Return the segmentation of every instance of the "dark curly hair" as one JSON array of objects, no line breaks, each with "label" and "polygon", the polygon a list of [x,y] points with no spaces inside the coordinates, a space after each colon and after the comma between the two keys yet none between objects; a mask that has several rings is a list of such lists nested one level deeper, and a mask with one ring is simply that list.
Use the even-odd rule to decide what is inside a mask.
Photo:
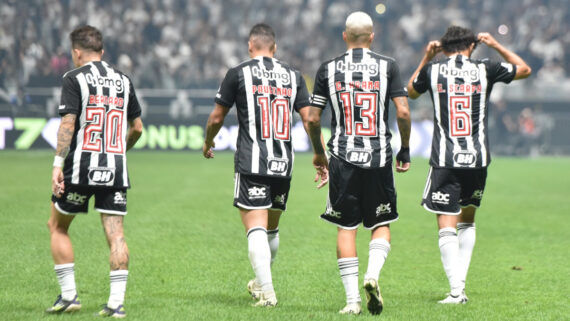
[{"label": "dark curly hair", "polygon": [[469,29],[458,26],[449,26],[446,32],[440,40],[441,46],[445,52],[453,53],[465,50],[469,48],[471,44],[475,43],[475,48],[478,43],[478,41],[474,33]]}]

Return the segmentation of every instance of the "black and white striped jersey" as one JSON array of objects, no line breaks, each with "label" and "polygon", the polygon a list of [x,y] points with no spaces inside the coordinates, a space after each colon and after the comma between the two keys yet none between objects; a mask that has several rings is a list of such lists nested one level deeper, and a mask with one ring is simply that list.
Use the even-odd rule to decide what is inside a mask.
[{"label": "black and white striped jersey", "polygon": [[64,74],[59,115],[73,114],[77,115],[74,134],[70,147],[70,151],[64,162],[64,182],[76,185],[101,186],[117,188],[130,188],[127,169],[126,146],[126,138],[128,131],[128,120],[133,120],[141,115],[141,109],[137,99],[130,79],[119,71],[109,66],[106,62],[98,61],[93,61]]},{"label": "black and white striped jersey", "polygon": [[215,98],[216,104],[231,108],[235,102],[239,126],[235,159],[235,172],[238,173],[264,176],[291,177],[294,155],[291,141],[292,111],[309,105],[309,96],[304,79],[299,72],[278,59],[259,56],[242,63],[228,71]]},{"label": "black and white striped jersey", "polygon": [[487,60],[474,60],[461,55],[455,55],[442,60],[430,62],[423,67],[414,81],[413,86],[417,92],[422,93],[429,90],[434,105],[434,129],[430,165],[434,167],[453,168],[480,168],[488,166],[491,160],[489,148],[487,124],[488,114],[488,99],[494,83],[499,82],[511,83],[516,74],[516,65],[504,62],[495,62]]},{"label": "black and white striped jersey", "polygon": [[325,108],[328,100],[332,106],[331,137],[328,143],[329,152],[334,156],[357,166],[365,168],[374,168],[391,166],[392,158],[392,152],[390,144],[391,134],[388,124],[389,103],[391,98],[402,96],[407,96],[407,90],[402,84],[398,66],[394,59],[379,54],[364,48],[355,48],[349,50],[344,54],[321,65],[316,75],[314,90],[311,100],[311,105],[320,108]]}]

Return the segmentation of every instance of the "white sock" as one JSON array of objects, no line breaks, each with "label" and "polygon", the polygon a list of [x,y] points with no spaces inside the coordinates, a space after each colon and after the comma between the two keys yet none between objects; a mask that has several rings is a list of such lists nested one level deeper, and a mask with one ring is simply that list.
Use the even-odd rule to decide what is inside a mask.
[{"label": "white sock", "polygon": [[367,271],[365,274],[365,279],[373,279],[378,280],[381,270],[384,264],[390,250],[390,243],[385,239],[381,238],[377,238],[370,241],[369,246],[369,258]]},{"label": "white sock", "polygon": [[457,226],[459,246],[459,273],[460,279],[465,286],[465,284],[467,275],[476,239],[476,232],[475,223],[458,223]]},{"label": "white sock", "polygon": [[271,264],[272,266],[274,262],[278,251],[279,245],[279,230],[277,227],[276,229],[267,231],[268,242],[269,244],[271,255]]},{"label": "white sock", "polygon": [[260,285],[263,292],[274,292],[272,280],[270,264],[271,260],[271,253],[268,241],[267,232],[265,228],[258,226],[250,229],[247,233],[249,258],[258,283]]},{"label": "white sock", "polygon": [[69,263],[67,264],[63,264],[55,265],[54,267],[59,285],[60,285],[62,298],[63,300],[70,301],[74,299],[77,293],[76,290],[76,286],[74,272],[74,263]]},{"label": "white sock", "polygon": [[116,309],[117,308],[124,303],[124,300],[128,275],[128,270],[116,270],[110,272],[110,294],[107,306],[112,309]]},{"label": "white sock", "polygon": [[451,291],[451,295],[456,296],[461,294],[462,289],[463,290],[458,271],[458,256],[459,248],[456,228],[443,228],[439,230],[439,245],[443,267],[449,282]]},{"label": "white sock", "polygon": [[356,303],[361,302],[358,285],[358,257],[353,257],[351,258],[342,258],[338,259],[338,265],[342,281],[346,292],[347,304]]}]

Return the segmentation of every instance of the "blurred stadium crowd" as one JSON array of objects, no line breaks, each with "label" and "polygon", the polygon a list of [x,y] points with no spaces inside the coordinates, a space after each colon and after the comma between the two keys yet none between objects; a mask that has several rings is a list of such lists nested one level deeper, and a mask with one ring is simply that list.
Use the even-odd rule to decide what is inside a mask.
[{"label": "blurred stadium crowd", "polygon": [[254,23],[265,21],[275,28],[278,40],[278,55],[312,78],[320,62],[345,50],[341,35],[347,14],[355,9],[371,12],[375,22],[376,39],[374,49],[397,58],[405,79],[415,67],[428,40],[440,38],[446,27],[453,23],[471,27],[475,32],[488,31],[496,35],[498,39],[523,57],[531,65],[536,76],[530,81],[550,81],[557,82],[566,77],[565,66],[570,59],[569,8],[566,0],[526,0],[506,1],[484,0],[412,0],[390,1],[378,11],[376,7],[382,1],[355,0],[291,0],[273,1],[251,0],[232,1],[210,0],[7,0],[0,4],[0,79],[6,95],[20,87],[44,87],[58,85],[62,74],[71,67],[68,34],[76,26],[87,23],[100,28],[105,36],[105,59],[123,69],[142,88],[163,88],[216,87],[228,68],[247,58],[246,41],[249,30]]},{"label": "blurred stadium crowd", "polygon": [[[192,102],[183,89],[216,89],[228,68],[248,58],[246,41],[251,25],[265,21],[274,27],[278,41],[277,56],[303,72],[310,88],[316,71],[322,61],[332,58],[346,50],[341,35],[347,15],[354,10],[364,10],[373,16],[376,37],[372,49],[397,59],[404,82],[413,73],[428,41],[440,38],[449,25],[457,24],[471,28],[476,32],[489,31],[502,43],[522,56],[533,69],[533,76],[504,93],[498,87],[493,93],[499,97],[492,100],[500,108],[494,108],[490,118],[500,150],[507,154],[560,153],[548,146],[566,144],[561,153],[570,153],[570,144],[555,139],[567,136],[566,124],[570,119],[565,107],[569,100],[565,94],[570,89],[570,79],[565,70],[570,61],[570,8],[567,0],[401,0],[397,1],[367,0],[282,0],[278,1],[241,0],[3,0],[0,4],[0,105],[9,108],[13,114],[38,107],[38,99],[31,96],[43,87],[50,97],[45,103],[48,116],[54,116],[62,75],[72,67],[68,35],[77,25],[90,24],[100,29],[104,36],[105,60],[117,66],[132,78],[137,88],[150,88],[175,91],[175,100],[169,112],[174,119],[179,118],[172,108],[178,101],[190,111]],[[484,46],[479,46],[474,57],[499,56]],[[428,119],[432,116],[429,108],[422,108],[415,118]],[[554,96],[558,108],[543,104]],[[504,98],[510,105],[506,113]],[[47,113],[40,108],[40,115]]]}]

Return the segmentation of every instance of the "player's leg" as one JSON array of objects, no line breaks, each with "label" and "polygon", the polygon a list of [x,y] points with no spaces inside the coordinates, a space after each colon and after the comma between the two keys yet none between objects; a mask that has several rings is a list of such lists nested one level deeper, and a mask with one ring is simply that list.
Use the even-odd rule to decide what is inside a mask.
[{"label": "player's leg", "polygon": [[[249,210],[241,208],[240,213],[241,219],[246,231],[248,242],[248,255],[255,274],[255,281],[261,289],[258,305],[271,306],[276,305],[277,301],[272,281],[271,268],[271,251],[269,246],[267,233],[268,219],[268,209],[262,209]],[[250,286],[248,283],[248,290]]]},{"label": "player's leg", "polygon": [[459,203],[461,187],[455,170],[439,168],[431,168],[423,195],[422,205],[429,211],[437,214],[438,232],[438,242],[442,264],[450,286],[450,295],[439,303],[464,303],[462,295],[463,289],[463,285],[460,279],[458,265],[459,245],[456,228],[458,219],[461,209]]},{"label": "player's leg", "polygon": [[463,284],[465,288],[466,278],[476,240],[475,216],[476,208],[472,206],[463,208],[457,226],[457,230],[459,246],[459,268],[460,278]]},{"label": "player's leg", "polygon": [[95,195],[95,209],[101,213],[101,221],[106,238],[110,251],[109,261],[110,267],[110,272],[109,276],[110,284],[110,293],[107,303],[99,313],[102,316],[111,316],[117,318],[122,318],[126,316],[124,305],[125,296],[128,277],[129,252],[124,233],[124,217],[127,213],[127,206],[126,190],[107,190],[99,192]]},{"label": "player's leg", "polygon": [[279,210],[269,210],[268,219],[268,226],[267,230],[268,238],[268,242],[270,247],[271,255],[271,266],[274,262],[279,248],[279,222],[282,212]]},{"label": "player's leg", "polygon": [[53,306],[46,310],[47,313],[51,313],[72,312],[80,309],[81,305],[77,297],[74,269],[74,255],[71,240],[68,233],[69,228],[75,216],[73,215],[65,215],[57,209],[53,201],[51,204],[51,214],[47,224],[50,234],[51,251],[54,262],[54,269],[56,273],[57,279],[60,286],[61,293],[56,300]]},{"label": "player's leg", "polygon": [[337,234],[337,261],[346,296],[346,305],[343,309],[339,311],[342,314],[360,314],[361,310],[360,305],[361,300],[358,285],[358,276],[359,266],[356,248],[356,241],[357,229],[347,229],[339,227]]}]

